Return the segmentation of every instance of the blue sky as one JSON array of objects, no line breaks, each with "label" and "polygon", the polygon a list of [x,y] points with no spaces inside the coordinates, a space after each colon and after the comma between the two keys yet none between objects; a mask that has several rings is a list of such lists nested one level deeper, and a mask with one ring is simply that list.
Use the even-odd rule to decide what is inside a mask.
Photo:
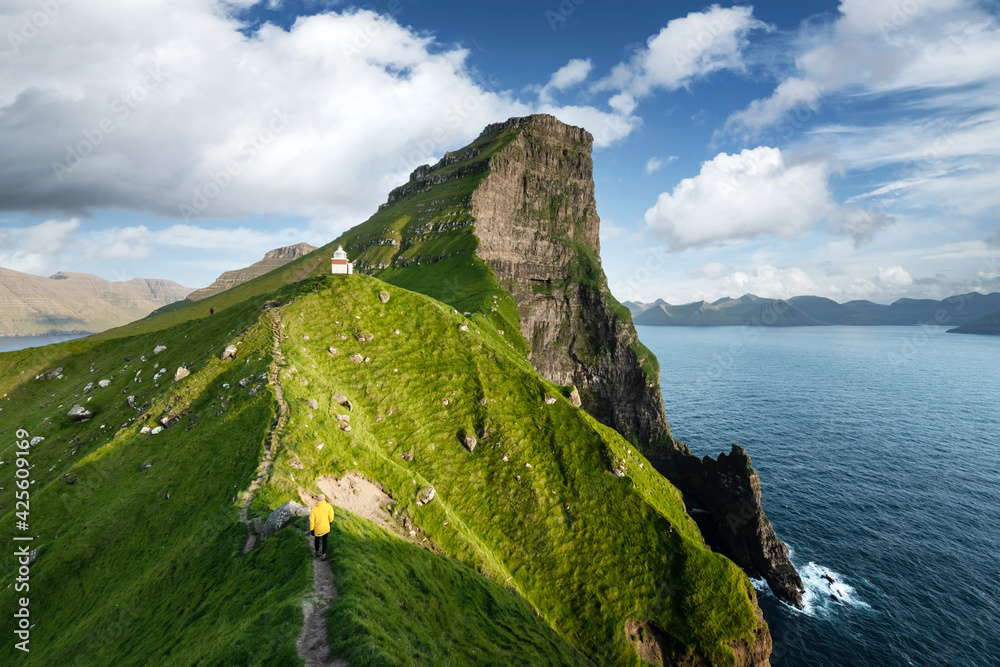
[{"label": "blue sky", "polygon": [[880,301],[1000,289],[1000,30],[996,3],[947,0],[722,3],[561,1],[472,3],[395,0],[358,4],[317,0],[151,0],[123,3],[106,0],[20,0],[0,5],[0,259],[1,266],[46,276],[59,270],[91,272],[113,280],[135,277],[169,278],[193,288],[206,285],[224,270],[252,263],[273,247],[307,241],[319,246],[368,217],[410,170],[468,142],[488,123],[540,111],[585,127],[595,135],[595,175],[605,271],[618,298],[683,302],[752,293],[776,298],[804,294]]}]

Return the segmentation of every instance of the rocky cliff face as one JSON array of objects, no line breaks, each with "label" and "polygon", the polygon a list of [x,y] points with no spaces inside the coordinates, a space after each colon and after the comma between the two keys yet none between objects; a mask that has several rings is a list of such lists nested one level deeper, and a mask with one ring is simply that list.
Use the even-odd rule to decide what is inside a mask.
[{"label": "rocky cliff face", "polygon": [[611,296],[600,262],[599,219],[596,211],[591,156],[593,138],[586,130],[565,124],[550,116],[532,116],[486,127],[484,137],[515,129],[517,135],[489,160],[487,176],[471,196],[471,211],[479,244],[477,254],[493,269],[502,285],[517,301],[522,333],[531,346],[531,362],[544,377],[560,385],[577,385],[585,410],[638,443],[669,442],[669,428],[664,412],[654,357],[640,344],[629,315]]},{"label": "rocky cliff face", "polygon": [[317,248],[306,243],[299,244],[278,248],[267,252],[262,260],[242,269],[227,271],[222,274],[208,287],[196,290],[187,295],[188,300],[196,301],[206,298],[268,273],[290,262],[311,252]]}]

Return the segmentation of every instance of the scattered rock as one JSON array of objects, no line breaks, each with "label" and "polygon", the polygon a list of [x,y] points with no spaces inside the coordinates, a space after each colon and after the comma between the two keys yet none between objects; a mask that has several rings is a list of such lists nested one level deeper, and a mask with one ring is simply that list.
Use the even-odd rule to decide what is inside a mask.
[{"label": "scattered rock", "polygon": [[334,402],[344,407],[348,407],[349,411],[353,411],[353,407],[352,403],[348,399],[348,398],[339,392],[336,392],[333,397]]},{"label": "scattered rock", "polygon": [[462,314],[466,317],[471,317],[472,315],[472,313],[470,312],[465,312]]},{"label": "scattered rock", "polygon": [[309,509],[294,501],[289,501],[280,506],[271,513],[261,530],[261,538],[265,539],[272,534],[281,528],[293,518],[301,516],[308,516]]},{"label": "scattered rock", "polygon": [[444,406],[448,406],[450,402],[451,401],[447,398],[446,398],[442,400],[442,405]]},{"label": "scattered rock", "polygon": [[45,440],[45,437],[41,436],[36,436],[31,439],[29,446],[34,446]]},{"label": "scattered rock", "polygon": [[181,419],[181,415],[171,414],[163,417],[159,420],[162,425],[166,428],[173,425]]},{"label": "scattered rock", "polygon": [[158,354],[163,351],[164,351],[168,348],[167,347],[162,345],[157,345],[154,349],[154,354]]},{"label": "scattered rock", "polygon": [[473,452],[477,444],[477,441],[475,437],[468,433],[463,431],[459,435],[459,439],[466,448],[471,452]]},{"label": "scattered rock", "polygon": [[459,330],[463,332],[468,332],[469,330],[467,325],[463,323],[464,324],[460,325]]},{"label": "scattered rock", "polygon": [[546,395],[544,399],[544,401],[547,405],[551,405],[556,403],[557,400],[555,396]]},{"label": "scattered rock", "polygon": [[100,388],[104,388],[110,385],[111,381],[107,379],[103,379],[105,380],[100,380],[98,384]]},{"label": "scattered rock", "polygon": [[251,383],[252,379],[253,378],[247,377],[243,378],[239,381],[240,386],[245,388],[246,387]]},{"label": "scattered rock", "polygon": [[337,354],[338,352],[337,348],[333,347],[328,347],[327,349],[328,353],[332,356]]},{"label": "scattered rock", "polygon": [[148,469],[153,465],[150,461],[146,461],[141,464],[140,469],[142,471],[144,471]]},{"label": "scattered rock", "polygon": [[277,300],[272,300],[265,302],[262,308],[262,312],[277,307],[281,305],[281,301]]},{"label": "scattered rock", "polygon": [[85,387],[83,391],[84,395],[86,395],[90,393],[94,388],[94,383],[90,381]]},{"label": "scattered rock", "polygon": [[66,415],[74,422],[80,422],[88,420],[93,416],[93,413],[80,405],[74,405]]},{"label": "scattered rock", "polygon": [[310,337],[308,335],[304,335],[302,336],[303,340],[310,340]]},{"label": "scattered rock", "polygon": [[35,376],[35,380],[47,380],[56,378],[61,375],[63,371],[63,367],[59,367],[55,369],[46,373],[43,373]]},{"label": "scattered rock", "polygon": [[238,348],[234,345],[228,345],[223,352],[220,359],[223,360],[235,359],[238,352]]},{"label": "scattered rock", "polygon": [[361,363],[365,360],[364,359],[360,354],[354,353],[356,354],[352,354],[349,358],[356,363]]},{"label": "scattered rock", "polygon": [[127,399],[127,403],[129,407],[135,409],[136,407],[136,398],[134,395],[130,395]]},{"label": "scattered rock", "polygon": [[398,329],[394,329],[394,334],[396,335],[400,335],[400,330]]},{"label": "scattered rock", "polygon": [[410,462],[413,460],[414,456],[415,455],[411,452],[405,452],[401,454],[401,456],[405,461]]},{"label": "scattered rock", "polygon": [[151,429],[152,428],[148,425],[144,425],[140,430],[140,434],[145,434],[150,433]]},{"label": "scattered rock", "polygon": [[300,470],[304,468],[304,465],[300,459],[296,456],[292,456],[289,461],[289,467]]},{"label": "scattered rock", "polygon": [[78,479],[77,476],[70,473],[65,473],[63,479],[66,484],[71,485],[75,484]]},{"label": "scattered rock", "polygon": [[574,386],[573,386],[569,395],[569,399],[572,404],[577,407],[581,407],[582,403],[580,395],[578,389]]},{"label": "scattered rock", "polygon": [[145,362],[148,361],[147,357],[144,355],[143,354],[140,358],[141,362]]},{"label": "scattered rock", "polygon": [[340,429],[346,432],[350,432],[352,427],[348,424],[343,422],[341,423],[340,424]]},{"label": "scattered rock", "polygon": [[319,404],[317,400],[315,399],[308,399],[306,402],[307,407],[311,409],[315,410],[319,408]]},{"label": "scattered rock", "polygon": [[339,421],[347,423],[351,422],[350,421],[350,415],[344,414],[335,414],[335,418]]},{"label": "scattered rock", "polygon": [[420,503],[426,504],[430,502],[435,497],[436,493],[434,487],[427,487],[419,494],[418,499]]},{"label": "scattered rock", "polygon": [[155,435],[163,431],[165,427],[161,426],[156,426],[158,427],[153,428],[150,432],[151,435]]},{"label": "scattered rock", "polygon": [[378,297],[382,304],[383,303],[387,303],[390,299],[390,295],[385,291],[380,291]]},{"label": "scattered rock", "polygon": [[181,366],[176,370],[174,380],[179,381],[184,378],[190,375],[190,371],[182,366]]}]

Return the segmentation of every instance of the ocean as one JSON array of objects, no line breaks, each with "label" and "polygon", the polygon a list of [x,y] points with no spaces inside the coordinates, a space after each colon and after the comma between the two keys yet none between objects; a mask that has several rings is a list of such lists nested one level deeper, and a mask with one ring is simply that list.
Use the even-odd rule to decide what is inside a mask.
[{"label": "ocean", "polygon": [[659,358],[665,409],[675,437],[688,443],[696,455],[716,454],[737,443],[747,450],[761,479],[764,508],[807,585],[807,609],[799,612],[777,601],[760,581],[760,603],[774,638],[772,665],[834,666],[859,665],[1000,665],[1000,337],[945,334],[946,327],[814,327],[759,329],[735,327],[639,327],[640,338]]},{"label": "ocean", "polygon": [[80,334],[55,334],[53,335],[18,337],[0,337],[0,353],[14,351],[27,348],[43,346],[67,341],[84,336]]}]

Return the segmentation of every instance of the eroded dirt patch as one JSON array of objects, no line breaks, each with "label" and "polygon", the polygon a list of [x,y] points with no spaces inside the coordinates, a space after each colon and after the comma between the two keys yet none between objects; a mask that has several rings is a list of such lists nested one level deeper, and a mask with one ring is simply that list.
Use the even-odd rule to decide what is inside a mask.
[{"label": "eroded dirt patch", "polygon": [[[358,473],[350,472],[341,478],[330,476],[319,477],[317,485],[330,504],[347,510],[358,516],[368,519],[384,527],[395,530],[396,528],[386,508],[393,500],[379,485],[368,480]],[[309,505],[315,504],[315,499],[309,498]]]}]

